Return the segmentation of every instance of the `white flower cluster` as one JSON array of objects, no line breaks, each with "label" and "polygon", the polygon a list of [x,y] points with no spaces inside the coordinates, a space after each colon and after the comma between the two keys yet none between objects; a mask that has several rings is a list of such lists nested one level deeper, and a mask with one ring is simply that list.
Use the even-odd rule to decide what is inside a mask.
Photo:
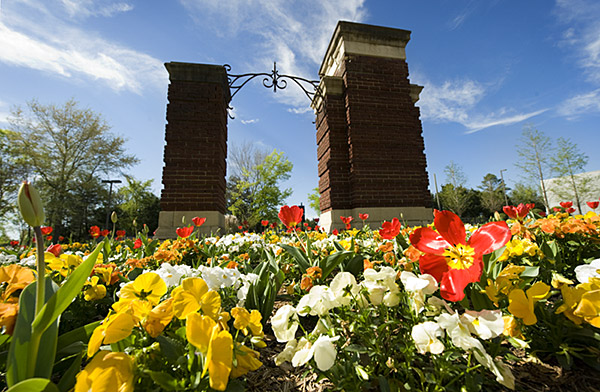
[{"label": "white flower cluster", "polygon": [[[15,255],[0,253],[0,264],[4,265],[7,264],[12,264],[17,263],[18,259],[19,258]],[[34,260],[34,266],[35,264],[35,256],[33,256]]]},{"label": "white flower cluster", "polygon": [[210,290],[217,290],[221,288],[231,287],[237,290],[238,305],[242,306],[245,300],[250,285],[256,281],[258,275],[251,273],[247,274],[243,274],[236,268],[227,268],[200,266],[196,269],[186,265],[172,265],[168,263],[162,263],[159,269],[152,271],[159,275],[165,282],[168,288],[176,287],[180,284],[182,279],[188,277],[201,277],[206,283]]}]

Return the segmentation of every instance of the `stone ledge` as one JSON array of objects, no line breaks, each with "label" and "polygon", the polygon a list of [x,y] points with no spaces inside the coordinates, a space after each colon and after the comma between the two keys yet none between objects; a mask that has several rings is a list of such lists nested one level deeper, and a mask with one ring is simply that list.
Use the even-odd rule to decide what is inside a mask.
[{"label": "stone ledge", "polygon": [[328,233],[335,229],[341,230],[345,228],[345,224],[340,220],[340,216],[352,216],[354,219],[351,226],[359,228],[362,226],[362,222],[359,218],[359,213],[365,213],[369,214],[369,218],[366,222],[374,230],[381,227],[381,224],[385,221],[390,221],[395,217],[400,220],[403,226],[422,226],[433,222],[433,209],[424,207],[363,207],[365,208],[343,209],[334,209],[320,214],[319,226],[323,227]]},{"label": "stone ledge", "polygon": [[171,82],[176,81],[187,81],[208,83],[212,83],[221,85],[227,102],[231,100],[229,85],[227,76],[227,72],[224,66],[220,65],[177,62],[170,62],[164,64],[169,74],[169,79]]}]

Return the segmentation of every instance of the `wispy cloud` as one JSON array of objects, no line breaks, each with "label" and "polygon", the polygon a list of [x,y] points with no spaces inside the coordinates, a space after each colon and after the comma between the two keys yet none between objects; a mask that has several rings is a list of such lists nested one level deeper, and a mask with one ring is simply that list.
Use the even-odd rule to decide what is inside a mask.
[{"label": "wispy cloud", "polygon": [[241,123],[245,125],[248,124],[253,124],[259,122],[259,119],[252,119],[248,120],[241,120]]},{"label": "wispy cloud", "polygon": [[526,113],[517,113],[514,109],[502,108],[492,113],[482,114],[477,110],[477,106],[487,93],[487,86],[474,80],[465,80],[447,81],[439,85],[423,80],[418,83],[425,86],[418,103],[420,107],[423,120],[440,123],[447,122],[453,122],[461,124],[467,129],[466,133],[472,133],[495,126],[512,124],[524,121],[548,110],[544,109]]},{"label": "wispy cloud", "polygon": [[570,119],[575,119],[586,113],[593,112],[600,112],[600,89],[597,89],[590,92],[573,96],[562,103],[558,109],[558,113]]},{"label": "wispy cloud", "polygon": [[134,9],[133,5],[125,2],[105,2],[107,1],[100,2],[92,0],[61,0],[62,5],[70,17],[85,18],[92,16],[96,16],[111,17],[117,14],[130,11]]},{"label": "wispy cloud", "polygon": [[471,0],[452,20],[448,22],[448,26],[450,30],[454,30],[460,27],[468,18],[473,12],[479,4],[479,2],[473,3],[475,1]]},{"label": "wispy cloud", "polygon": [[[256,57],[251,60],[249,65],[261,69],[271,69],[273,60],[277,59],[277,66],[281,74],[301,76],[310,79],[317,79],[316,73],[338,20],[362,21],[366,14],[363,0],[308,0],[301,2],[291,2],[283,0],[257,0],[253,1],[241,0],[216,1],[210,0],[179,0],[198,24],[204,26],[208,23],[214,30],[230,39],[248,35],[257,36]],[[305,108],[310,105],[303,92],[295,86],[291,85],[284,90],[278,91],[276,98],[289,105]]]},{"label": "wispy cloud", "polygon": [[[117,91],[127,90],[140,94],[148,87],[163,87],[167,82],[167,75],[161,61],[148,55],[104,39],[78,27],[60,18],[60,12],[57,16],[39,0],[31,0],[24,3],[16,3],[3,6],[0,22],[0,62],[14,66],[24,67],[54,74],[66,78],[96,80]],[[28,18],[21,17],[28,14]]]}]

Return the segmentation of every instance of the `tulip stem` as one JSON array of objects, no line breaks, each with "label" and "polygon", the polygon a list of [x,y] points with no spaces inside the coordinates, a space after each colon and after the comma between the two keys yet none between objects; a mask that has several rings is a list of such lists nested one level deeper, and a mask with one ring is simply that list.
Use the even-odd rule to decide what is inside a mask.
[{"label": "tulip stem", "polygon": [[45,302],[45,273],[44,250],[44,241],[40,226],[36,226],[34,229],[36,244],[36,251],[37,273],[36,296],[36,300],[35,313],[36,317],[40,312]]}]

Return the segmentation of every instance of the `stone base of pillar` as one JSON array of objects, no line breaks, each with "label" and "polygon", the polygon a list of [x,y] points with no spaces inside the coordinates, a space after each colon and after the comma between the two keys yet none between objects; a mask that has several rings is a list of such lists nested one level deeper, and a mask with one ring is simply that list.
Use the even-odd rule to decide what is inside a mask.
[{"label": "stone base of pillar", "polygon": [[[155,233],[154,237],[158,239],[164,239],[177,238],[176,228],[193,225],[192,219],[195,217],[206,218],[205,222],[199,229],[200,233],[205,234],[216,234],[218,231],[221,235],[224,233],[225,225],[225,218],[223,214],[218,211],[161,211],[159,215],[159,220],[158,227]],[[185,216],[185,224],[182,222]]]},{"label": "stone base of pillar", "polygon": [[369,218],[365,222],[374,230],[381,227],[382,222],[386,221],[390,221],[395,217],[399,219],[403,226],[414,226],[418,225],[423,226],[433,222],[433,209],[424,207],[364,207],[366,208],[342,209],[332,210],[325,212],[320,215],[319,226],[324,228],[328,233],[335,229],[341,230],[345,228],[345,224],[341,221],[340,216],[352,216],[354,219],[351,226],[358,228],[362,227],[362,222],[359,218],[359,213],[365,214],[369,214]]}]

